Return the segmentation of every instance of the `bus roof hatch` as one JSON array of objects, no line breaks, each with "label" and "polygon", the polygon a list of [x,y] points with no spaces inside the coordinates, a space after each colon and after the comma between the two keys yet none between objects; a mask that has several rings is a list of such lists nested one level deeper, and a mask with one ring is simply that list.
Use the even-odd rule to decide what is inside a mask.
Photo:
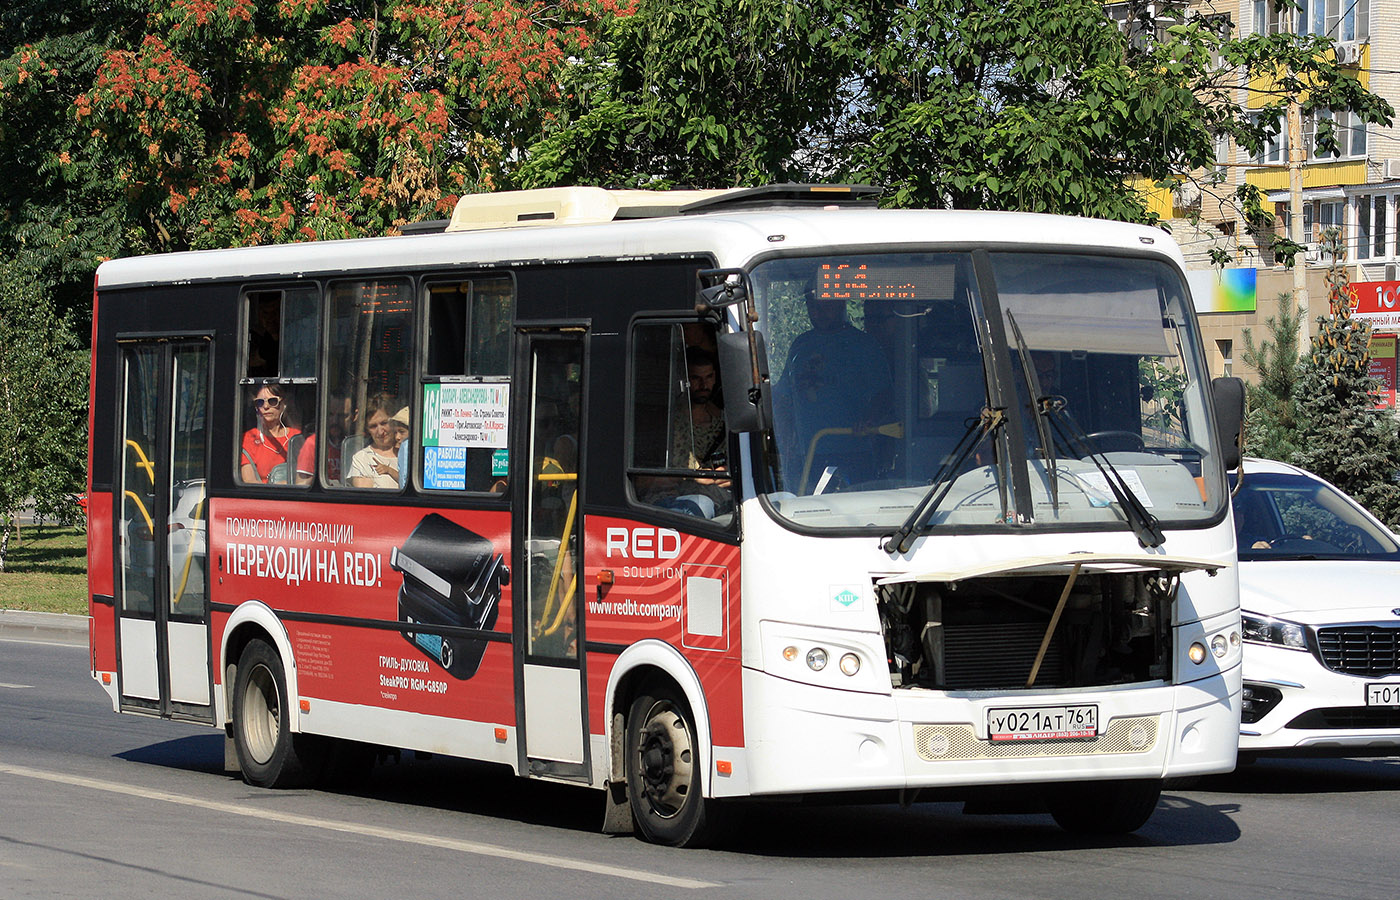
[{"label": "bus roof hatch", "polygon": [[604,223],[617,220],[765,209],[875,207],[879,189],[868,185],[775,184],[751,188],[653,191],[639,190],[611,190],[595,187],[566,187],[467,195],[459,200],[445,231],[456,232],[525,226]]},{"label": "bus roof hatch", "polygon": [[630,190],[608,190],[596,187],[562,187],[530,190],[467,195],[458,201],[446,231],[456,232],[525,226],[602,223],[622,219],[649,218],[679,214],[682,207],[735,192],[735,189],[658,191]]}]

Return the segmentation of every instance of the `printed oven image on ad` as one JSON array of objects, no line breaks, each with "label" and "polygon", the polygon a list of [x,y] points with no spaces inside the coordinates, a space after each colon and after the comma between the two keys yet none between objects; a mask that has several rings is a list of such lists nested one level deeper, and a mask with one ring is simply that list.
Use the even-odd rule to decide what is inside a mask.
[{"label": "printed oven image on ad", "polygon": [[404,575],[398,598],[400,622],[429,627],[429,631],[404,629],[403,637],[456,678],[466,680],[475,674],[486,649],[486,639],[439,633],[450,628],[490,630],[496,622],[502,586],[509,583],[509,568],[489,540],[438,515],[425,516],[402,546],[391,550],[390,567]]}]

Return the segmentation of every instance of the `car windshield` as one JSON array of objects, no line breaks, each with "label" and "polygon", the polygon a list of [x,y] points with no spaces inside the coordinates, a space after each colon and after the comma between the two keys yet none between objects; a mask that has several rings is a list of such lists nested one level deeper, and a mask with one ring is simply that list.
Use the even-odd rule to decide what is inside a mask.
[{"label": "car windshield", "polygon": [[[1176,270],[1157,259],[1082,254],[997,252],[980,255],[958,252],[877,254],[771,260],[756,266],[751,276],[773,372],[773,437],[768,457],[769,503],[783,517],[810,527],[885,528],[918,519],[917,527],[1128,523],[1112,485],[1132,490],[1148,513],[1163,522],[1206,521],[1222,509],[1226,492],[1210,447],[1203,369],[1186,293]],[[941,492],[927,516],[912,513],[932,492]]]},{"label": "car windshield", "polygon": [[1322,481],[1301,474],[1245,473],[1243,486],[1232,501],[1240,561],[1303,559],[1400,559],[1400,549],[1391,533],[1359,509],[1343,494]]}]

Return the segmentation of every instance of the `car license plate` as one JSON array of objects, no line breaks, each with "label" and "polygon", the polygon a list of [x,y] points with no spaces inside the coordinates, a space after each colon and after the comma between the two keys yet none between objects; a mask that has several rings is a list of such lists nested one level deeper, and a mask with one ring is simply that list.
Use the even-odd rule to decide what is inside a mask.
[{"label": "car license plate", "polygon": [[1095,738],[1098,733],[1098,709],[1095,703],[1069,706],[998,708],[988,710],[988,737],[993,742],[1066,740]]},{"label": "car license plate", "polygon": [[1395,707],[1400,706],[1400,683],[1378,683],[1366,685],[1366,706]]}]

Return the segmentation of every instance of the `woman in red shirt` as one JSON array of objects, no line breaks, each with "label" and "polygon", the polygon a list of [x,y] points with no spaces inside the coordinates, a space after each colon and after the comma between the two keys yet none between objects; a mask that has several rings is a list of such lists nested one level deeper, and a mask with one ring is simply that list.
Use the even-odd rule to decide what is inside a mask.
[{"label": "woman in red shirt", "polygon": [[[247,483],[266,483],[275,466],[289,461],[291,439],[300,434],[300,430],[286,424],[287,402],[281,386],[267,383],[259,388],[253,400],[257,425],[244,433],[242,444],[241,480]],[[285,481],[292,480],[289,474]]]}]

